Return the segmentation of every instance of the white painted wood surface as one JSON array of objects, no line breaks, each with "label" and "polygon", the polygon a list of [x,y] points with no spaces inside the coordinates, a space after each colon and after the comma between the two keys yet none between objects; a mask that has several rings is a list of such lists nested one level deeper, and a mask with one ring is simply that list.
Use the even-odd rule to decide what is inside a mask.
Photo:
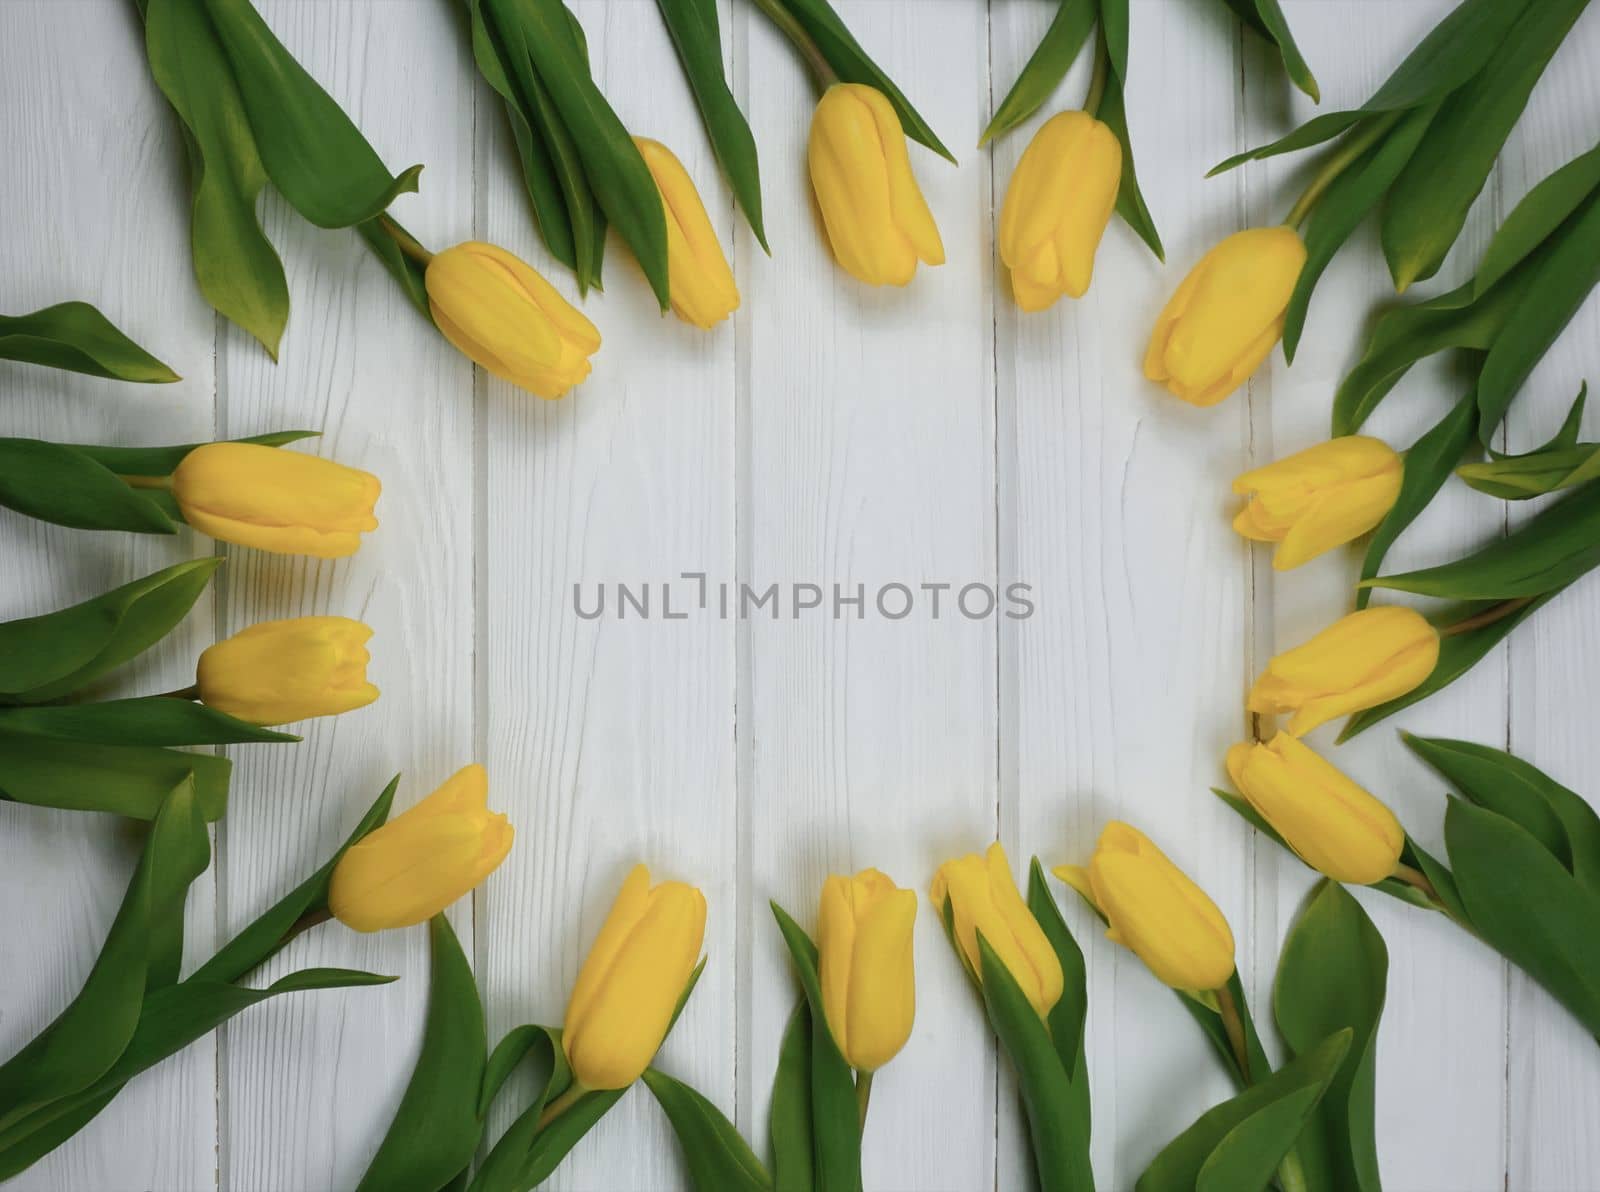
[{"label": "white painted wood surface", "polygon": [[[1246,730],[1239,699],[1258,666],[1344,609],[1352,553],[1276,576],[1227,529],[1232,475],[1325,435],[1328,400],[1387,281],[1372,234],[1362,233],[1325,276],[1294,368],[1275,356],[1246,392],[1207,412],[1181,406],[1138,375],[1144,334],[1183,270],[1223,233],[1282,213],[1299,172],[1292,160],[1204,182],[1205,167],[1310,112],[1219,1],[1139,0],[1133,5],[1131,114],[1141,176],[1169,250],[1165,269],[1114,224],[1086,299],[1022,317],[993,261],[994,209],[1032,125],[983,153],[969,148],[1049,20],[1045,0],[839,0],[851,25],[963,160],[960,170],[912,151],[950,257],[903,292],[868,292],[830,265],[803,173],[810,87],[784,43],[742,2],[722,7],[731,74],[761,147],[771,258],[734,213],[650,0],[579,0],[600,80],[630,129],[670,143],[698,181],[734,262],[745,306],[710,335],[658,316],[625,250],[613,243],[605,292],[586,304],[606,337],[593,378],[565,402],[541,403],[475,372],[419,321],[352,233],[316,231],[269,198],[266,224],[286,263],[294,306],[279,365],[205,309],[190,279],[180,142],[144,66],[131,8],[114,0],[12,0],[0,5],[0,309],[87,297],[185,376],[180,386],[149,390],[0,363],[0,432],[79,441],[164,442],[306,425],[326,432],[314,449],[382,475],[381,528],[352,560],[321,564],[230,550],[222,581],[182,630],[109,691],[176,687],[205,643],[259,619],[345,612],[373,623],[378,705],[309,727],[302,746],[237,748],[233,804],[191,903],[191,953],[200,954],[315,865],[396,769],[405,806],[474,757],[520,832],[509,862],[454,918],[475,959],[495,1033],[524,1020],[553,1021],[622,873],[635,858],[703,886],[710,902],[707,975],[662,1057],[764,1141],[767,1085],[794,990],[765,903],[775,897],[809,925],[824,875],[874,864],[923,891],[939,859],[1003,838],[1016,866],[1082,858],[1106,817],[1134,818],[1208,887],[1234,923],[1247,982],[1264,1009],[1277,947],[1309,882],[1209,798],[1224,748]],[[394,986],[269,1002],[138,1081],[82,1134],[12,1183],[13,1188],[332,1192],[353,1185],[397,1101],[418,1043],[427,964],[421,931],[360,938],[334,924],[298,942],[278,964],[348,964],[401,974]],[[1364,896],[1391,949],[1391,979],[1379,1059],[1380,1151],[1389,1188],[1552,1191],[1600,1187],[1600,1056],[1543,992],[1443,922]],[[447,0],[261,0],[273,29],[360,123],[391,167],[424,160],[423,190],[396,210],[430,244],[483,236],[544,267],[497,104],[476,78]],[[910,1046],[879,1078],[864,1160],[871,1189],[1016,1189],[1026,1169],[1010,1085],[932,913],[918,924],[919,1016]],[[0,804],[0,1053],[8,1053],[57,1012],[85,975],[132,865],[138,834],[119,822]],[[1103,1188],[1128,1188],[1158,1146],[1227,1088],[1191,1022],[1132,958],[1102,941],[1073,908],[1090,969],[1096,1170]],[[1599,692],[1600,604],[1587,584],[1550,606],[1456,687],[1401,718],[1408,728],[1507,745],[1579,790],[1600,797],[1590,721]],[[1533,183],[1593,140],[1600,115],[1600,17],[1584,17],[1541,85],[1434,290],[1469,275],[1490,230]],[[0,514],[0,617],[56,608],[211,545],[57,530]],[[1330,107],[1359,103],[1450,0],[1301,0],[1285,4]],[[656,1191],[683,1182],[660,1111],[637,1090],[571,1155],[552,1188]],[[1600,353],[1600,307],[1591,301],[1534,376],[1507,424],[1511,450],[1543,441]],[[1436,843],[1443,791],[1382,728],[1339,751],[1338,762],[1392,801],[1421,840]],[[890,583],[1030,584],[1037,612],[1025,621],[916,612],[891,622],[870,603]],[[1408,565],[1447,559],[1504,530],[1502,507],[1454,485],[1394,552]],[[1456,394],[1445,367],[1408,377],[1372,428],[1402,446]],[[655,586],[653,619],[579,619],[571,595],[603,583]],[[780,617],[717,618],[719,584],[783,591]],[[828,609],[833,584],[867,590],[865,615]],[[793,618],[794,583],[820,585],[825,608]],[[662,620],[659,586],[670,581],[686,621]],[[1054,106],[1077,103],[1081,67]]]}]

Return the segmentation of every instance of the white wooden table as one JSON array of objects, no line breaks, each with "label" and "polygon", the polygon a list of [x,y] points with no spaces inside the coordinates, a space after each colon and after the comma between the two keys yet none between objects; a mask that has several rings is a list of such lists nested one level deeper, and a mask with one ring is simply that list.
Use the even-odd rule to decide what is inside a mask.
[{"label": "white wooden table", "polygon": [[[11,313],[86,297],[184,375],[181,385],[137,388],[0,363],[0,434],[148,444],[320,427],[319,451],[382,476],[381,528],[352,560],[324,563],[237,551],[186,627],[111,690],[149,692],[183,685],[201,646],[261,618],[340,612],[374,625],[375,707],[307,725],[304,745],[238,747],[231,807],[189,906],[191,953],[202,955],[317,864],[396,769],[407,806],[468,759],[482,759],[519,835],[509,861],[455,917],[485,990],[493,1035],[521,1021],[553,1021],[616,886],[633,859],[702,885],[710,902],[707,973],[663,1057],[763,1140],[768,1085],[793,986],[765,901],[775,897],[809,925],[823,876],[873,864],[923,891],[938,860],[1001,837],[1016,861],[1082,859],[1106,817],[1138,821],[1208,888],[1231,919],[1263,1022],[1276,952],[1309,877],[1210,798],[1224,748],[1246,731],[1240,697],[1264,658],[1345,610],[1356,563],[1347,553],[1277,576],[1228,529],[1232,475],[1325,435],[1331,395],[1388,280],[1368,230],[1328,270],[1296,366],[1274,362],[1220,408],[1195,411],[1142,380],[1137,367],[1152,318],[1189,263],[1226,232],[1282,215],[1299,168],[1291,158],[1204,182],[1206,167],[1301,120],[1310,110],[1219,0],[1141,0],[1133,5],[1131,111],[1141,177],[1170,252],[1163,270],[1120,224],[1108,232],[1089,297],[1022,318],[993,263],[995,203],[1031,128],[982,153],[970,148],[1054,10],[1041,0],[840,0],[856,31],[963,160],[959,170],[913,150],[950,259],[902,292],[864,290],[830,264],[803,174],[809,86],[787,48],[746,3],[723,6],[732,77],[761,147],[771,259],[734,215],[651,0],[577,0],[601,82],[631,130],[671,143],[707,195],[745,296],[736,318],[708,335],[661,317],[620,245],[588,310],[606,336],[592,379],[565,401],[546,404],[486,379],[424,326],[353,233],[315,231],[270,196],[264,218],[287,266],[294,309],[279,364],[205,308],[192,281],[180,138],[142,60],[136,16],[121,0],[7,0],[0,4],[0,307]],[[295,943],[277,965],[338,964],[400,974],[387,988],[290,996],[256,1009],[139,1080],[86,1130],[14,1182],[17,1189],[327,1191],[351,1187],[392,1113],[416,1053],[428,968],[423,930],[362,937],[333,924]],[[1379,1057],[1379,1146],[1390,1189],[1600,1188],[1600,1053],[1547,995],[1447,924],[1371,895],[1393,959]],[[359,122],[391,167],[425,161],[422,189],[396,212],[433,245],[479,236],[508,246],[572,289],[534,236],[498,103],[477,79],[449,0],[262,0],[272,28]],[[878,1079],[864,1161],[872,1190],[1019,1189],[1026,1171],[1012,1088],[932,913],[918,920],[919,1015],[911,1044]],[[125,885],[140,834],[121,821],[0,804],[0,1056],[47,1023],[81,984]],[[1162,1143],[1227,1089],[1198,1031],[1134,958],[1102,940],[1072,907],[1089,962],[1096,1171],[1102,1188],[1126,1189]],[[1399,719],[1408,729],[1507,746],[1590,796],[1600,796],[1593,710],[1600,695],[1600,589],[1588,583],[1550,606],[1454,688]],[[1587,16],[1544,77],[1435,289],[1459,282],[1515,199],[1600,132],[1600,16]],[[213,546],[196,534],[165,541],[59,530],[0,515],[0,617],[42,613]],[[1450,0],[1300,0],[1285,6],[1333,108],[1360,103]],[[687,571],[716,583],[866,585],[868,611],[739,618],[578,618],[572,587],[673,582],[675,608],[693,602]],[[651,1098],[635,1090],[573,1154],[549,1186],[609,1191],[682,1186],[669,1132]],[[1511,450],[1543,442],[1600,356],[1600,305],[1588,304],[1529,383],[1507,423]],[[1436,845],[1443,793],[1384,726],[1335,755]],[[1033,617],[879,616],[870,594],[888,583],[1032,584]],[[1409,566],[1452,558],[1526,514],[1452,485],[1394,553]],[[1416,370],[1372,426],[1405,445],[1457,391],[1440,366]],[[1078,102],[1081,68],[1058,98]]]}]

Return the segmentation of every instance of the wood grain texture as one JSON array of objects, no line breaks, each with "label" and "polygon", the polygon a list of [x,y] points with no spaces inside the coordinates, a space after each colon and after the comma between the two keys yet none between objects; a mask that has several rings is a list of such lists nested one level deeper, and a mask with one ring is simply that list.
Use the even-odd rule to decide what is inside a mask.
[{"label": "wood grain texture", "polygon": [[[605,336],[593,377],[565,401],[544,403],[475,372],[420,320],[353,233],[316,231],[271,197],[264,218],[288,270],[293,308],[279,366],[234,327],[218,327],[191,283],[181,145],[140,55],[134,18],[117,0],[16,0],[0,6],[0,127],[13,164],[0,183],[0,310],[84,296],[186,376],[176,387],[140,388],[0,363],[0,434],[152,443],[310,425],[326,434],[303,448],[381,475],[380,528],[353,559],[325,564],[230,549],[216,599],[106,691],[156,691],[184,683],[199,647],[258,620],[327,611],[372,623],[376,706],[309,726],[302,746],[242,746],[217,863],[191,897],[191,953],[244,923],[322,858],[396,769],[404,808],[474,757],[519,831],[511,859],[454,918],[482,979],[492,1036],[526,1020],[553,1023],[619,882],[634,860],[702,886],[710,904],[706,974],[661,1063],[706,1092],[764,1149],[770,1073],[796,988],[765,903],[776,898],[809,929],[824,876],[876,865],[920,894],[918,1020],[909,1046],[878,1078],[864,1155],[868,1188],[1010,1192],[1028,1166],[1011,1081],[924,895],[938,861],[1003,839],[1015,868],[1083,859],[1107,818],[1140,824],[1213,894],[1234,925],[1242,969],[1265,1027],[1278,948],[1311,882],[1304,870],[1209,800],[1226,746],[1246,732],[1238,698],[1270,653],[1300,641],[1349,607],[1353,551],[1280,574],[1229,530],[1232,475],[1325,437],[1330,399],[1389,283],[1371,229],[1360,232],[1324,277],[1294,367],[1276,356],[1245,393],[1195,411],[1141,379],[1138,360],[1155,313],[1199,254],[1231,230],[1279,218],[1305,175],[1294,158],[1204,181],[1207,166],[1309,115],[1261,44],[1213,0],[1134,0],[1130,110],[1140,174],[1169,251],[1166,268],[1114,223],[1088,297],[1022,316],[992,256],[999,200],[1038,120],[1081,99],[1088,55],[1037,119],[984,152],[970,148],[1050,19],[1045,0],[838,0],[843,17],[963,162],[910,150],[950,258],[902,291],[861,287],[830,260],[804,166],[813,88],[783,41],[749,4],[721,4],[730,75],[761,147],[770,259],[735,213],[651,0],[578,0],[598,79],[630,130],[671,145],[699,185],[746,297],[735,318],[706,334],[658,313],[624,244],[611,238],[605,290],[581,304]],[[395,1107],[417,1048],[428,964],[421,930],[362,937],[334,923],[297,942],[263,977],[312,963],[399,973],[396,985],[270,1002],[140,1080],[89,1128],[8,1188],[321,1192],[353,1186]],[[1379,1052],[1379,1145],[1387,1188],[1586,1190],[1599,1166],[1600,1065],[1591,1042],[1544,993],[1442,920],[1363,894],[1391,950],[1389,1001]],[[457,6],[438,0],[260,0],[271,27],[359,123],[389,165],[428,164],[397,216],[435,249],[474,236],[504,245],[574,292],[537,240],[498,100],[474,76]],[[1393,727],[1505,745],[1595,799],[1600,775],[1586,731],[1600,631],[1593,592],[1580,585],[1450,690],[1328,756],[1392,804],[1423,843],[1438,844],[1444,792],[1395,740]],[[130,872],[139,834],[123,824],[0,804],[0,897],[17,912],[0,939],[0,1055],[46,1023],[82,982]],[[1175,1000],[1054,886],[1089,957],[1096,1170],[1101,1188],[1129,1188],[1157,1149],[1228,1086]],[[1530,185],[1594,140],[1600,19],[1589,14],[1560,52],[1431,293],[1469,276],[1493,226]],[[0,617],[28,615],[83,598],[212,544],[59,531],[0,513]],[[1291,0],[1284,5],[1332,108],[1362,100],[1451,1]],[[685,1186],[676,1147],[654,1101],[637,1089],[570,1155],[549,1188],[641,1192]],[[1589,303],[1527,387],[1507,422],[1512,451],[1544,441],[1600,350],[1600,304]],[[1504,507],[1453,483],[1392,553],[1396,567],[1442,562],[1504,531]],[[1404,446],[1457,394],[1456,374],[1443,363],[1416,369],[1373,420],[1370,432]],[[1030,584],[1031,617],[964,617],[953,601],[964,584]],[[890,620],[873,599],[890,582],[913,589],[913,614]],[[650,592],[651,616],[618,612],[619,584]],[[782,602],[739,618],[739,584]],[[490,1122],[497,1135],[527,1092],[515,1082]],[[817,584],[822,607],[794,614],[794,584]],[[949,583],[937,617],[923,584]]]}]

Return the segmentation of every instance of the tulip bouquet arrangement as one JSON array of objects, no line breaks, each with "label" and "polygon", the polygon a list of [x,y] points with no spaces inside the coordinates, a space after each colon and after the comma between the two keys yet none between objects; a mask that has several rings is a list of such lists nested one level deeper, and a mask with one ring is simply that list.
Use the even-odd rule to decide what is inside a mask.
[{"label": "tulip bouquet arrangement", "polygon": [[128,891],[83,988],[55,1020],[0,1067],[0,1180],[16,1175],[83,1128],[137,1076],[254,1004],[285,993],[386,983],[394,978],[348,969],[314,968],[288,973],[262,989],[242,983],[301,933],[333,916],[362,931],[405,926],[425,920],[474,887],[504,858],[513,836],[503,817],[487,812],[481,767],[468,767],[427,800],[386,824],[398,779],[388,785],[344,844],[326,864],[250,924],[187,977],[180,974],[187,889],[211,862],[209,839],[193,776],[180,779],[159,806]]},{"label": "tulip bouquet arrangement", "polygon": [[1380,934],[1353,898],[1333,881],[1318,887],[1289,933],[1279,961],[1273,1000],[1274,1016],[1290,1058],[1274,1071],[1254,1024],[1236,968],[1232,931],[1217,905],[1143,834],[1125,823],[1108,823],[1087,867],[1062,866],[1055,870],[1108,926],[1108,938],[1132,950],[1159,980],[1173,989],[1213,1044],[1241,1093],[1207,1111],[1161,1151],[1136,1183],[1140,1192],[1187,1192],[1195,1188],[1263,1188],[1273,1183],[1285,1192],[1379,1188],[1374,1134],[1375,1048],[1387,977],[1387,953]]},{"label": "tulip bouquet arrangement", "polygon": [[89,302],[70,301],[18,316],[0,315],[0,359],[30,363],[111,379],[143,383],[170,383],[180,379],[172,369],[134,342]]}]

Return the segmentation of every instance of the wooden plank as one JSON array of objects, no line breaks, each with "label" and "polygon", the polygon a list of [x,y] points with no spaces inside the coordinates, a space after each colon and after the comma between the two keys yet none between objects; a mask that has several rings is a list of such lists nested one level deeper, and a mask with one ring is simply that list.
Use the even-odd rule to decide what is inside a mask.
[{"label": "wooden plank", "polygon": [[[987,177],[975,145],[985,105],[986,19],[981,5],[853,3],[838,5],[851,29],[966,165],[959,171],[914,145],[911,160],[948,249],[946,266],[921,269],[906,290],[865,288],[833,264],[811,199],[804,148],[816,94],[788,46],[758,14],[747,17],[748,113],[762,151],[773,257],[750,268],[741,379],[740,578],[759,592],[776,583],[782,610],[743,622],[739,739],[751,882],[741,1072],[745,1125],[764,1139],[769,1087],[783,1026],[797,995],[780,938],[763,903],[773,897],[810,930],[825,875],[876,866],[924,898],[917,931],[918,998],[916,1027],[904,1052],[877,1075],[863,1156],[867,1187],[984,1187],[994,1181],[993,1062],[988,1030],[925,895],[938,860],[986,846],[996,833],[995,618],[968,619],[953,606],[962,585],[995,583],[992,360]],[[874,605],[882,585],[905,583],[916,598],[910,616],[890,621]],[[795,614],[794,584],[820,587],[822,607]],[[865,608],[833,607],[833,584],[849,599],[864,589]],[[935,616],[926,584],[952,584]]]},{"label": "wooden plank", "polygon": [[[661,314],[626,246],[613,235],[606,254],[605,290],[581,305],[604,336],[591,378],[560,402],[545,402],[493,380],[484,399],[483,477],[486,517],[480,561],[489,766],[518,785],[522,839],[486,899],[482,959],[492,1034],[527,1021],[558,1023],[581,963],[630,865],[644,860],[657,881],[675,877],[700,886],[709,902],[705,975],[661,1056],[661,1065],[733,1113],[737,882],[733,741],[734,626],[697,607],[698,585],[680,573],[705,572],[710,583],[730,579],[733,568],[734,324],[705,332]],[[695,179],[725,247],[733,237],[732,206],[654,5],[587,1],[574,6],[588,37],[596,77],[630,131],[669,144]],[[634,1089],[574,1151],[547,1186],[562,1189],[675,1187],[680,1163],[668,1124],[643,1087]],[[538,244],[499,102],[482,90],[479,119],[486,237],[522,255],[571,297],[573,280]],[[618,584],[650,593],[650,619],[617,612]],[[519,1085],[498,1102],[489,1131],[496,1136],[527,1101]],[[590,609],[602,584],[611,610],[593,621],[575,615],[574,589]],[[671,584],[672,616],[662,607],[663,584]]]},{"label": "wooden plank", "polygon": [[[1387,1187],[1487,1189],[1504,1185],[1505,966],[1449,923],[1374,894],[1361,899],[1386,938],[1391,972],[1378,1052],[1378,1150]],[[1279,354],[1255,392],[1253,435],[1257,462],[1278,458],[1327,438],[1332,392],[1360,353],[1369,314],[1393,289],[1370,223],[1354,236],[1319,284],[1294,366],[1286,369]],[[1431,851],[1441,844],[1443,802],[1440,784],[1396,739],[1396,730],[1490,741],[1503,733],[1507,677],[1504,652],[1498,650],[1455,687],[1334,750],[1335,724],[1309,737],[1314,747],[1392,806],[1408,829]],[[1300,45],[1308,47],[1329,109],[1358,105],[1452,5],[1448,0],[1424,0],[1380,6],[1351,1],[1298,6],[1290,13]],[[1269,616],[1257,641],[1259,665],[1272,651],[1296,645],[1353,607],[1352,586],[1364,546],[1330,553],[1292,572],[1273,573],[1259,548],[1256,587]],[[1457,556],[1500,524],[1481,499],[1452,483],[1390,552],[1388,570],[1403,570]],[[1263,839],[1256,847],[1260,911],[1258,976],[1264,996],[1281,939],[1299,911],[1311,877],[1299,863]],[[1402,449],[1449,408],[1460,388],[1447,362],[1436,361],[1412,371],[1364,430]],[[1314,113],[1297,94],[1284,115],[1288,84],[1265,72],[1264,50],[1256,46],[1248,103],[1254,144]],[[1296,158],[1249,168],[1253,220],[1280,218],[1308,176]],[[1472,273],[1497,217],[1492,200],[1480,203],[1440,277],[1416,289],[1417,298],[1451,287]]]},{"label": "wooden plank", "polygon": [[[0,434],[83,442],[160,443],[210,437],[213,425],[212,320],[194,288],[188,259],[181,143],[144,64],[136,15],[124,6],[25,0],[0,7],[0,134],[9,162],[0,196],[0,269],[5,313],[20,313],[69,299],[86,299],[185,377],[170,387],[138,387],[18,364],[0,363]],[[118,818],[0,804],[0,897],[11,912],[0,946],[0,1056],[8,1056],[51,1020],[80,989],[121,900],[145,835],[140,826]],[[138,1080],[84,1131],[7,1185],[20,1191],[65,1188],[184,1188],[209,1186],[216,1176],[215,1046],[209,1039]],[[208,539],[184,532],[171,539],[50,528],[7,512],[0,515],[0,619],[38,614],[85,599],[172,563],[211,552]],[[196,652],[211,640],[213,612],[208,596],[179,630],[98,688],[101,695],[149,694],[190,683]],[[206,873],[192,889],[187,918],[190,957],[210,952],[215,911],[213,873]]]},{"label": "wooden plank", "polygon": [[[259,620],[317,613],[348,614],[373,626],[371,677],[384,696],[367,710],[303,725],[305,743],[291,748],[240,747],[232,808],[223,828],[223,922],[240,927],[324,859],[394,772],[404,772],[396,809],[413,804],[473,756],[473,548],[471,367],[422,321],[354,232],[314,230],[274,197],[266,205],[268,231],[286,263],[293,307],[278,366],[237,328],[227,327],[219,348],[222,429],[231,436],[306,425],[324,433],[308,450],[376,473],[386,486],[377,510],[381,526],[352,558],[332,563],[230,550],[221,631],[228,634]],[[423,928],[360,937],[335,922],[295,942],[262,976],[305,965],[341,965],[397,974],[401,981],[378,989],[296,995],[255,1009],[227,1029],[224,1047],[222,1181],[230,1190],[353,1187],[398,1103],[418,1045],[428,966]],[[441,245],[468,234],[471,200],[471,69],[454,12],[429,0],[350,0],[310,5],[285,0],[261,5],[263,15],[289,49],[352,115],[391,169],[426,161],[422,195],[400,201],[396,215],[423,239]],[[492,803],[519,819],[512,774],[492,775]],[[465,946],[472,948],[470,909],[463,904],[455,918]]]},{"label": "wooden plank", "polygon": [[[1575,1192],[1592,1187],[1600,1164],[1600,1142],[1591,1126],[1600,1116],[1600,1071],[1593,1039],[1532,980],[1513,968],[1510,979],[1510,1053],[1507,1134],[1510,1189]],[[1600,686],[1592,662],[1600,653],[1600,580],[1590,576],[1518,629],[1510,640],[1508,747],[1600,806],[1600,766],[1585,710],[1595,708]],[[1593,122],[1574,118],[1573,113],[1594,111],[1600,92],[1594,69],[1600,58],[1600,24],[1591,16],[1580,21],[1548,69],[1503,156],[1500,174],[1502,209],[1508,211],[1531,186],[1593,144]],[[1592,295],[1523,388],[1507,419],[1507,451],[1530,451],[1548,440],[1565,417],[1572,397],[1586,378],[1592,382],[1600,352],[1600,303]],[[1514,526],[1547,502],[1513,503],[1509,515]],[[1584,422],[1584,440],[1600,438],[1600,420],[1592,410]]]}]

